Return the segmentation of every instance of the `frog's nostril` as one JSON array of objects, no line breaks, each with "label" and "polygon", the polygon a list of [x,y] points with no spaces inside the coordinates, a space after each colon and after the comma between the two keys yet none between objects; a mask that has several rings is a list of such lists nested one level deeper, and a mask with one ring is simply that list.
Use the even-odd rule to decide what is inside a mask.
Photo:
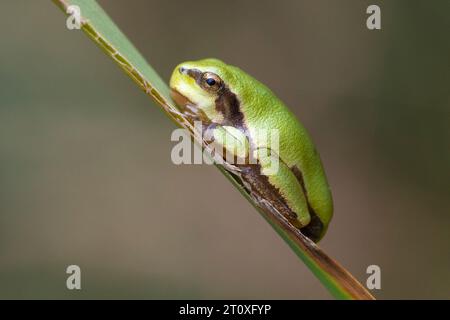
[{"label": "frog's nostril", "polygon": [[179,72],[183,74],[187,72],[186,71],[187,69],[183,67],[180,67],[179,70]]}]

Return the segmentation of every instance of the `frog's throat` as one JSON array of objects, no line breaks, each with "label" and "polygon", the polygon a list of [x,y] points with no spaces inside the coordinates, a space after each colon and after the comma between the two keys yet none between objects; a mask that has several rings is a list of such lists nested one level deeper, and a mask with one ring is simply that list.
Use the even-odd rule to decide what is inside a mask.
[{"label": "frog's throat", "polygon": [[170,92],[172,98],[176,104],[180,107],[184,107],[188,105],[190,105],[195,106],[191,100],[185,96],[175,89],[172,88]]},{"label": "frog's throat", "polygon": [[171,94],[172,98],[183,114],[188,117],[191,122],[200,121],[206,124],[210,124],[212,122],[210,118],[209,119],[206,113],[202,110],[194,103],[188,98],[175,89],[171,88]]}]

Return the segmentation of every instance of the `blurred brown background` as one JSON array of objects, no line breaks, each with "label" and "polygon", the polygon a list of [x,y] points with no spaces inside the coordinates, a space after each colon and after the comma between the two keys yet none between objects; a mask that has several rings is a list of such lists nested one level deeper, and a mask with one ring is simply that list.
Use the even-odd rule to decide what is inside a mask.
[{"label": "blurred brown background", "polygon": [[[81,32],[66,30],[64,14],[49,1],[2,1],[0,13],[0,286],[0,298],[307,298],[331,298],[327,292],[250,205],[213,166],[174,166],[170,160],[172,122]],[[175,65],[183,61],[214,56],[241,67],[273,89],[291,107],[311,133],[322,157],[335,198],[335,218],[321,246],[365,283],[367,265],[376,264],[382,268],[382,289],[373,293],[380,298],[450,298],[450,169],[450,82],[449,1],[180,1],[120,1],[104,0],[99,2],[166,81]],[[82,290],[77,292],[66,290],[66,266],[76,264],[82,268]],[[382,11],[382,31],[370,31],[365,27],[367,5],[379,4]]]}]

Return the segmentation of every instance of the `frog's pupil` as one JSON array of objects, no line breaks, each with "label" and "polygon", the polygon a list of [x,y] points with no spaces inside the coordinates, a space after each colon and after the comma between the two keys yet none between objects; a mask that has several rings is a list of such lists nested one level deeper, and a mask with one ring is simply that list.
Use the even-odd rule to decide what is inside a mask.
[{"label": "frog's pupil", "polygon": [[206,83],[210,86],[211,86],[215,85],[216,81],[212,78],[208,78],[206,81]]}]

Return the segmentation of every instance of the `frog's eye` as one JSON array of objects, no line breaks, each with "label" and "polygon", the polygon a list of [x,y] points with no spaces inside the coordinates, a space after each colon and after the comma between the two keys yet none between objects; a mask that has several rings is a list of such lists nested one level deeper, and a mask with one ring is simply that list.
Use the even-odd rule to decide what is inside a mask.
[{"label": "frog's eye", "polygon": [[210,86],[212,86],[216,84],[216,82],[214,78],[207,78],[205,82]]},{"label": "frog's eye", "polygon": [[222,82],[221,78],[217,75],[213,73],[210,72],[206,72],[202,74],[201,82],[201,86],[206,90],[215,92],[222,88]]}]

